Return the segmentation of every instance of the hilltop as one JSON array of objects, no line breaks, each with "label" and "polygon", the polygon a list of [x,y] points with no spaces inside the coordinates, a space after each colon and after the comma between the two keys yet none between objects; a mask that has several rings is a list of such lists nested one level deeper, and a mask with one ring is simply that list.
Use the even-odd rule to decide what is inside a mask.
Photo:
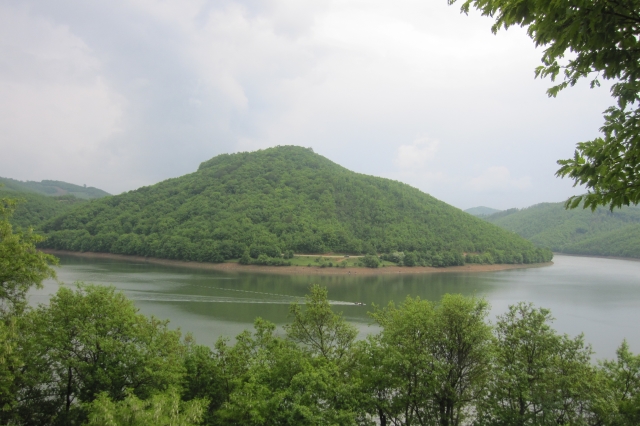
[{"label": "hilltop", "polygon": [[550,260],[551,252],[536,248],[523,238],[465,213],[403,183],[351,172],[306,148],[287,146],[247,153],[223,154],[201,164],[196,172],[115,196],[91,201],[44,224],[43,229],[48,237],[45,248],[146,256],[169,259],[215,262],[239,258],[246,252],[254,258],[261,256],[279,257],[282,252],[313,253],[397,253],[397,257],[409,252],[408,261],[427,266],[444,266],[464,263],[463,253],[468,253],[466,261],[478,263],[536,263]]},{"label": "hilltop", "polygon": [[560,253],[627,257],[640,258],[640,208],[632,206],[613,211],[600,207],[594,212],[582,209],[566,210],[563,203],[542,203],[523,209],[511,209],[496,213],[483,219],[505,229],[516,233],[541,247],[546,247]]}]

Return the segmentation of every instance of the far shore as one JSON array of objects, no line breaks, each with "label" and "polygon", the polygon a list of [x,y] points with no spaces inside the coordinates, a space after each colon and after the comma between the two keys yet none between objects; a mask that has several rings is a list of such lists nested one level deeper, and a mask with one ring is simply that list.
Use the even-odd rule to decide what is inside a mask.
[{"label": "far shore", "polygon": [[62,250],[43,249],[40,251],[54,255],[66,255],[87,258],[95,258],[119,260],[173,266],[220,271],[234,273],[238,272],[278,274],[287,275],[371,275],[394,274],[418,274],[462,272],[467,273],[490,272],[495,271],[552,266],[553,262],[530,264],[499,264],[487,265],[469,264],[462,266],[454,266],[441,268],[416,266],[416,267],[387,266],[378,268],[356,267],[341,268],[337,267],[301,266],[277,266],[243,265],[234,262],[220,263],[211,263],[191,261],[182,261],[138,256],[88,252],[77,252]]}]

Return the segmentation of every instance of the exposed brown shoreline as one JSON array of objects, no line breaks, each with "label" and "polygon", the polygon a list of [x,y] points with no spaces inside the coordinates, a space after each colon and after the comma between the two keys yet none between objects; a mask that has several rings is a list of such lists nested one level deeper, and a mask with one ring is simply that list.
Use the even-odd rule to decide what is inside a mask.
[{"label": "exposed brown shoreline", "polygon": [[464,272],[471,273],[551,266],[553,262],[533,264],[521,264],[467,265],[442,268],[428,267],[409,267],[389,266],[378,268],[354,267],[345,268],[331,267],[322,268],[317,266],[275,266],[241,265],[237,263],[207,263],[173,260],[136,256],[89,252],[76,252],[61,250],[42,249],[43,252],[55,255],[68,255],[87,258],[96,258],[120,260],[174,266],[230,272],[264,273],[290,275],[371,275],[394,274],[414,274]]}]

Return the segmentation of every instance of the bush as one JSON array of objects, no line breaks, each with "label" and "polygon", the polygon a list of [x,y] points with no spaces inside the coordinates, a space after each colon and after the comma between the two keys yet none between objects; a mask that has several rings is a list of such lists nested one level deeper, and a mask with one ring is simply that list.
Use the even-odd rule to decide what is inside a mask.
[{"label": "bush", "polygon": [[362,259],[362,264],[367,267],[371,268],[375,268],[379,267],[380,263],[380,261],[377,256],[369,254],[366,254]]}]

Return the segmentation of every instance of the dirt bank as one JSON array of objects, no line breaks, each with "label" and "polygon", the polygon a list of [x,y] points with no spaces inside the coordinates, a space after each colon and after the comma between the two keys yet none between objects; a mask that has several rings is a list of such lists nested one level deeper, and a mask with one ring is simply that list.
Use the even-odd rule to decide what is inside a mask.
[{"label": "dirt bank", "polygon": [[43,252],[55,255],[68,255],[87,258],[97,258],[139,262],[175,266],[231,272],[265,273],[291,275],[370,275],[393,274],[416,274],[462,272],[469,273],[499,271],[504,270],[551,266],[553,262],[534,264],[512,264],[478,265],[474,264],[442,268],[426,267],[407,267],[389,266],[377,268],[353,267],[346,268],[330,267],[323,268],[316,266],[285,266],[279,267],[273,266],[241,265],[237,263],[207,263],[171,260],[138,256],[120,255],[104,253],[78,252],[44,249]]}]

